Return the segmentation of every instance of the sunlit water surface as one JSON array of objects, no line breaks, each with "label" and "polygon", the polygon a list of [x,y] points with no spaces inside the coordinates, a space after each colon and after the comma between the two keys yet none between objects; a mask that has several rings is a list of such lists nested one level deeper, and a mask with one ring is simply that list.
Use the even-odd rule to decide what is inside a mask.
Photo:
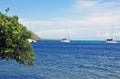
[{"label": "sunlit water surface", "polygon": [[34,66],[32,67],[28,67],[21,65],[17,64],[14,60],[9,61],[11,62],[6,62],[5,60],[1,60],[0,63],[0,79],[120,79],[120,43],[116,44],[107,44],[103,41],[74,41],[70,43],[62,43],[58,41],[37,41],[39,42],[31,43],[36,56],[36,60],[34,62]]}]

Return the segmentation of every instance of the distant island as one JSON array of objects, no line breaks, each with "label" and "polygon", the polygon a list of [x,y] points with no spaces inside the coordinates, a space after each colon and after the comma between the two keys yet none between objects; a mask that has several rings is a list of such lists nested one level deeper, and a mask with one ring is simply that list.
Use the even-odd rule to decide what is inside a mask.
[{"label": "distant island", "polygon": [[30,31],[32,34],[32,39],[35,40],[49,40],[51,39],[41,38],[36,34],[34,32]]},{"label": "distant island", "polygon": [[32,39],[35,40],[49,40],[54,41],[52,40],[57,41],[61,39],[54,39],[42,38],[38,36],[38,35],[31,31],[30,31],[32,34]]},{"label": "distant island", "polygon": [[38,35],[31,31],[30,31],[32,34],[32,38],[35,40],[41,40],[41,39]]}]

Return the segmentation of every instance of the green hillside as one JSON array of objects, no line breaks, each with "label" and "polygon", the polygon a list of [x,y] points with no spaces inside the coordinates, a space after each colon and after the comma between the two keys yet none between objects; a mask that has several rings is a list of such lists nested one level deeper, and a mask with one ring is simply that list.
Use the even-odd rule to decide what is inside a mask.
[{"label": "green hillside", "polygon": [[38,35],[31,31],[32,35],[32,38],[35,40],[40,40],[43,39],[38,36]]}]

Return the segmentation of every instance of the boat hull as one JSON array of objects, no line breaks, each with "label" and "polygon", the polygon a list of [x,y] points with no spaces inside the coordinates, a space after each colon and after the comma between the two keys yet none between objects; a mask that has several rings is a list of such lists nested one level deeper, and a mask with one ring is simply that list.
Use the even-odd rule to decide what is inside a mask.
[{"label": "boat hull", "polygon": [[71,41],[69,40],[61,40],[61,42],[69,43]]},{"label": "boat hull", "polygon": [[117,43],[117,41],[113,40],[115,41],[106,41],[106,43],[111,43],[112,44]]}]

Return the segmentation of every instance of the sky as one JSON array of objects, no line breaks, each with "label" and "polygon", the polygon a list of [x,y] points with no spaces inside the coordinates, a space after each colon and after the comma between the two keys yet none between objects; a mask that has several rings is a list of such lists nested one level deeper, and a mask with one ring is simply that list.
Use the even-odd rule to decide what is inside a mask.
[{"label": "sky", "polygon": [[105,40],[108,38],[113,38],[117,37],[117,40],[120,40],[120,0],[0,0],[0,12],[5,13],[5,9],[9,6],[10,10],[7,15],[11,16],[16,15],[19,17],[19,22],[23,24],[25,26],[30,30],[31,30],[35,33],[40,37],[42,38],[53,39],[62,39],[66,37],[67,39],[67,34],[69,34],[71,40]]}]

